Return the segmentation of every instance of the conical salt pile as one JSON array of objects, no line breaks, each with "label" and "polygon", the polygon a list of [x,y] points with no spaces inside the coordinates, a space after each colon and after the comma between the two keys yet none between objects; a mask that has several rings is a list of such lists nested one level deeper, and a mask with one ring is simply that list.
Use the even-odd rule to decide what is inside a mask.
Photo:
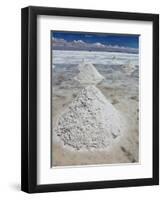
[{"label": "conical salt pile", "polygon": [[83,89],[69,106],[60,117],[58,121],[56,129],[54,131],[57,136],[63,141],[65,145],[68,145],[76,149],[84,149],[99,148],[97,149],[109,147],[116,138],[121,135],[124,129],[124,124],[120,114],[113,106],[105,97],[100,91],[100,90],[91,84]]},{"label": "conical salt pile", "polygon": [[84,62],[78,65],[79,72],[80,71],[78,75],[75,77],[75,81],[76,79],[79,83],[84,84],[93,84],[95,85],[102,81],[104,78],[96,69],[94,65],[90,63],[86,63]]},{"label": "conical salt pile", "polygon": [[128,75],[129,75],[133,74],[131,73],[134,72],[136,68],[134,64],[133,66],[132,62],[131,64],[129,60],[128,63],[127,62],[124,66],[123,64],[123,68],[124,72]]}]

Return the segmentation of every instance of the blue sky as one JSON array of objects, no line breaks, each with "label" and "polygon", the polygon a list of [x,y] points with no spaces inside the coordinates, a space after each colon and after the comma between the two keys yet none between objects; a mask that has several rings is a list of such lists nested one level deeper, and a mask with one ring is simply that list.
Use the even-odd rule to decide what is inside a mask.
[{"label": "blue sky", "polygon": [[80,40],[81,40],[88,43],[94,43],[98,42],[105,45],[116,45],[126,47],[134,48],[138,48],[139,43],[138,40],[139,36],[137,35],[129,35],[111,34],[102,34],[86,33],[68,32],[54,32],[56,31],[52,32],[52,35],[54,38],[63,39],[67,41]]}]

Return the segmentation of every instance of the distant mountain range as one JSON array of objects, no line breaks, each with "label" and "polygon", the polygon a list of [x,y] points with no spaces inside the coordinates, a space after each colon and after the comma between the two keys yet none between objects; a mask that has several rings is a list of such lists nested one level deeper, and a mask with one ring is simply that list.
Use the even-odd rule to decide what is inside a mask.
[{"label": "distant mountain range", "polygon": [[105,45],[98,42],[94,43],[87,43],[81,40],[77,40],[69,41],[63,40],[65,39],[52,38],[52,49],[57,50],[73,50],[80,51],[78,50],[85,51],[97,51],[114,52],[118,52],[129,53],[138,54],[138,49],[136,48],[124,47],[116,45]]}]

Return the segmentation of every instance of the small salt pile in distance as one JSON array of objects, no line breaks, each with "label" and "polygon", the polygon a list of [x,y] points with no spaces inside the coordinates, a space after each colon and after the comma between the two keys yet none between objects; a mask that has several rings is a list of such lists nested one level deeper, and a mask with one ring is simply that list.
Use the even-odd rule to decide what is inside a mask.
[{"label": "small salt pile in distance", "polygon": [[87,84],[92,85],[90,84],[95,85],[101,82],[104,78],[96,69],[94,65],[90,63],[86,63],[84,62],[80,64],[79,63],[78,68],[80,72],[79,73],[74,79],[80,83],[80,84],[85,85],[89,85]]},{"label": "small salt pile in distance", "polygon": [[133,64],[129,61],[124,65],[123,66],[123,70],[127,75],[131,75],[132,73],[133,72],[134,72],[136,68],[134,64]]}]

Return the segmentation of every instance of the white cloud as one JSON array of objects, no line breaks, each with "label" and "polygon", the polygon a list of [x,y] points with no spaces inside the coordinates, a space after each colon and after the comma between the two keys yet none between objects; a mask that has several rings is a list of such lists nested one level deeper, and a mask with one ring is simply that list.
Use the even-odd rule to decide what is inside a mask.
[{"label": "white cloud", "polygon": [[53,47],[54,49],[63,50],[83,50],[100,51],[104,51],[119,52],[134,53],[138,53],[138,49],[134,48],[126,47],[115,45],[105,45],[99,42],[93,43],[87,43],[82,40],[74,40],[70,42],[67,41],[63,39],[53,38],[52,36]]}]

